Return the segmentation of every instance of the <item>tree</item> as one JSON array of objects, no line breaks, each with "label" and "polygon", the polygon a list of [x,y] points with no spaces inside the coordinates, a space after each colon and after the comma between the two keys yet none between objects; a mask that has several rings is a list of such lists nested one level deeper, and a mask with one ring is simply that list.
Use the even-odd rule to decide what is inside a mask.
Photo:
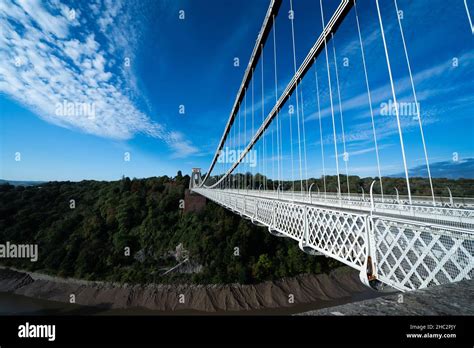
[{"label": "tree", "polygon": [[271,261],[267,254],[261,254],[258,259],[258,261],[254,264],[253,269],[253,275],[256,280],[261,281],[266,279],[270,274],[273,268],[272,262]]}]

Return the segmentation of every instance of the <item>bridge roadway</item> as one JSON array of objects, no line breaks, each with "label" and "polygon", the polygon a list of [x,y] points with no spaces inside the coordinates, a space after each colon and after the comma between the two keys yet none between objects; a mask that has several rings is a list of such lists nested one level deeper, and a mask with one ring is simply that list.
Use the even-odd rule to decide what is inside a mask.
[{"label": "bridge roadway", "polygon": [[452,198],[452,205],[449,199],[444,197],[438,197],[434,207],[431,197],[423,196],[412,196],[412,205],[408,205],[408,198],[404,196],[398,196],[384,195],[384,197],[377,195],[373,195],[373,205],[369,195],[351,194],[344,194],[338,195],[335,193],[312,193],[297,191],[226,189],[217,191],[252,197],[274,199],[289,202],[308,204],[322,207],[335,208],[346,211],[359,212],[367,212],[376,215],[398,217],[426,223],[444,225],[474,230],[474,199],[468,198]]},{"label": "bridge roadway", "polygon": [[369,198],[365,195],[337,196],[333,194],[317,195],[299,192],[193,188],[194,191],[235,212],[257,224],[268,227],[271,234],[293,238],[298,241],[300,248],[307,253],[332,257],[358,270],[362,282],[369,285],[379,281],[402,291],[419,289],[429,286],[474,278],[474,210],[470,200],[453,199],[454,204],[463,204],[464,208],[443,207],[441,203],[435,205],[423,198],[415,198],[412,205],[405,204],[403,196],[394,204],[394,197],[389,196]]}]

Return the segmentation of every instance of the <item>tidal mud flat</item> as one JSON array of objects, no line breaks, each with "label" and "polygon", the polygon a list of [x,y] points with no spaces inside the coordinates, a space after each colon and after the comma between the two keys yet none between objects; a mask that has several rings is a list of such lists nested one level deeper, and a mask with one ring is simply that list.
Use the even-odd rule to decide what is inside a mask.
[{"label": "tidal mud flat", "polygon": [[377,293],[367,288],[360,283],[357,272],[345,267],[333,271],[329,274],[309,274],[251,285],[231,284],[226,285],[160,284],[134,285],[60,278],[37,273],[4,268],[0,270],[0,292],[33,298],[70,304],[71,295],[74,295],[76,305],[97,307],[109,310],[118,314],[140,314],[140,310],[156,314],[173,312],[180,313],[190,312],[216,314],[223,313],[246,314],[259,313],[266,314],[279,313],[286,314],[310,308],[324,308],[368,298],[377,297]]}]

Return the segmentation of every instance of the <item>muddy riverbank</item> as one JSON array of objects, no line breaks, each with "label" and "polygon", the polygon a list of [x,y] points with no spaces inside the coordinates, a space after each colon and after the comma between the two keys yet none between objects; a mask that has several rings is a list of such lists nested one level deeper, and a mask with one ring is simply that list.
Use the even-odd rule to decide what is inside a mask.
[{"label": "muddy riverbank", "polygon": [[[314,275],[310,274],[252,285],[231,284],[227,285],[196,285],[192,284],[170,285],[161,284],[135,285],[85,281],[81,280],[53,277],[37,273],[6,269],[0,269],[0,290],[4,298],[10,293],[19,304],[32,298],[42,301],[53,301],[52,308],[59,302],[69,306],[71,295],[74,295],[76,305],[97,307],[101,309],[102,314],[140,314],[167,313],[197,314],[202,313],[235,313],[288,314],[310,309],[323,308],[378,296],[376,292],[372,291],[361,284],[355,271],[344,267],[327,274]],[[37,308],[48,304],[36,303]],[[80,308],[72,307],[71,314]],[[11,315],[16,312],[12,308]]]}]

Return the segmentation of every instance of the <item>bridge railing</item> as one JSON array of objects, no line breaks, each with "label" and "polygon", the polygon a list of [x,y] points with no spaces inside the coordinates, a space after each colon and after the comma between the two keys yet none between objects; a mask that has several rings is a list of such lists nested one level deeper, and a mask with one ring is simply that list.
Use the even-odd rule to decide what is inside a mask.
[{"label": "bridge railing", "polygon": [[218,191],[250,196],[261,197],[299,202],[316,205],[325,205],[329,208],[336,207],[347,209],[362,210],[371,214],[379,214],[391,215],[395,217],[403,217],[415,219],[421,222],[436,224],[447,225],[460,228],[469,228],[474,230],[474,209],[465,209],[441,207],[429,205],[417,205],[399,204],[384,202],[377,200],[372,204],[369,198],[358,200],[341,199],[335,195],[318,195],[310,195],[303,192],[298,192],[259,190],[246,190],[226,189]]},{"label": "bridge railing", "polygon": [[365,274],[368,255],[367,229],[368,215],[340,211],[328,208],[312,206],[299,202],[289,202],[255,196],[249,196],[232,193],[227,190],[205,189],[195,189],[195,191],[252,221],[267,227],[271,232],[280,234],[298,241],[301,248],[306,252],[324,254],[352,267]]},{"label": "bridge railing", "polygon": [[301,202],[250,195],[241,194],[227,190],[197,189],[193,190],[256,223],[267,227],[270,231],[296,240],[303,251],[315,254],[322,254],[333,258],[359,271],[362,280],[375,279],[402,291],[418,289],[433,285],[448,283],[466,279],[472,279],[474,275],[474,232],[449,226],[433,226],[421,222],[384,216],[357,213],[317,206]]}]

